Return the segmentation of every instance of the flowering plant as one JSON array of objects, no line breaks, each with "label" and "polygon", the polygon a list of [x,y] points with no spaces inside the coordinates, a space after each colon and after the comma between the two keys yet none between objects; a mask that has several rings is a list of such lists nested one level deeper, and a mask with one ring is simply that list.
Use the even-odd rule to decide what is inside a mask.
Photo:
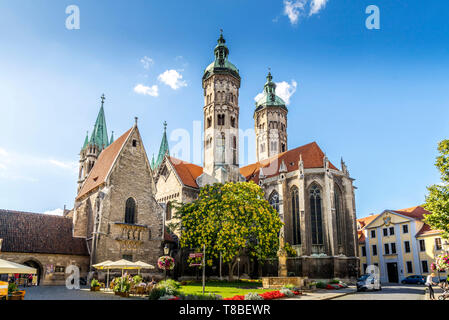
[{"label": "flowering plant", "polygon": [[269,300],[281,298],[287,296],[278,290],[276,291],[271,291],[260,294],[264,299],[265,300]]},{"label": "flowering plant", "polygon": [[449,255],[446,253],[437,256],[435,263],[432,263],[431,266],[431,270],[444,271],[449,269]]},{"label": "flowering plant", "polygon": [[159,269],[166,270],[173,270],[175,265],[175,262],[173,258],[169,256],[161,256],[158,260],[157,264]]}]

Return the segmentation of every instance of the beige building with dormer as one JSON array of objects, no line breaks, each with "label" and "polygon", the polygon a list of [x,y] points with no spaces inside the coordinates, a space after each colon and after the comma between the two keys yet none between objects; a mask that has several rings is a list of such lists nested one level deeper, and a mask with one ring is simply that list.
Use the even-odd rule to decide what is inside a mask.
[{"label": "beige building with dormer", "polygon": [[415,275],[428,275],[431,271],[431,265],[435,260],[436,256],[443,252],[443,242],[440,231],[431,229],[423,220],[425,214],[432,214],[420,206],[398,210],[385,210],[381,214],[373,215],[363,218],[357,219],[360,264],[360,268],[363,274],[369,265],[373,265],[379,268],[381,282],[386,283],[398,283],[408,276]]}]

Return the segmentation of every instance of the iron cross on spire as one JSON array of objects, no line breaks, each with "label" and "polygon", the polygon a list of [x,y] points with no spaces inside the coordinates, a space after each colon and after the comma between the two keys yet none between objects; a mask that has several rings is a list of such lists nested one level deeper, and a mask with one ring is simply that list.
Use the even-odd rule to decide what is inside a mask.
[{"label": "iron cross on spire", "polygon": [[164,126],[164,130],[165,132],[167,127],[167,123],[165,120],[163,124]]},{"label": "iron cross on spire", "polygon": [[104,102],[106,98],[105,99],[104,93],[101,97],[101,103],[103,107]]}]

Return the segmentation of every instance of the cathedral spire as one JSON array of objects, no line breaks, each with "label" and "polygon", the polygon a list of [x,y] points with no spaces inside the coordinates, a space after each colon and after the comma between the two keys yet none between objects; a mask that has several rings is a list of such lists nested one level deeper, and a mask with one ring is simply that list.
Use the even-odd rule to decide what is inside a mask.
[{"label": "cathedral spire", "polygon": [[220,67],[224,67],[229,54],[229,50],[226,45],[225,46],[226,41],[223,36],[223,31],[221,28],[220,32],[220,36],[216,43],[218,43],[214,50],[215,58],[216,61]]},{"label": "cathedral spire", "polygon": [[108,139],[106,123],[104,109],[104,102],[105,98],[104,93],[101,98],[101,106],[90,140],[90,144],[96,145],[100,151],[107,147],[109,144],[109,139]]},{"label": "cathedral spire", "polygon": [[168,141],[166,133],[167,126],[167,122],[165,120],[164,123],[164,131],[161,143],[159,150],[158,156],[155,165],[155,167],[159,167],[159,166],[163,161],[164,158],[166,154],[169,155],[169,148]]},{"label": "cathedral spire", "polygon": [[114,131],[112,131],[110,140],[109,145],[113,143],[114,141]]},{"label": "cathedral spire", "polygon": [[86,148],[89,142],[89,136],[88,138],[89,132],[87,131],[86,135],[82,149],[83,150]]},{"label": "cathedral spire", "polygon": [[151,169],[154,170],[155,168],[155,163],[154,154],[153,152],[152,159],[150,165]]}]

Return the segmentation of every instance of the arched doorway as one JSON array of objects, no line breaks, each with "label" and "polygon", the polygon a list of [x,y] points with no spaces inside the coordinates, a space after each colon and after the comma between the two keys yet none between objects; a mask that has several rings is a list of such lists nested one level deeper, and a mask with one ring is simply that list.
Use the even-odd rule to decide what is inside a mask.
[{"label": "arched doorway", "polygon": [[42,273],[43,271],[40,263],[36,261],[32,260],[29,260],[23,263],[23,264],[30,267],[35,268],[37,271],[37,285],[40,285],[41,278],[43,274]]}]

